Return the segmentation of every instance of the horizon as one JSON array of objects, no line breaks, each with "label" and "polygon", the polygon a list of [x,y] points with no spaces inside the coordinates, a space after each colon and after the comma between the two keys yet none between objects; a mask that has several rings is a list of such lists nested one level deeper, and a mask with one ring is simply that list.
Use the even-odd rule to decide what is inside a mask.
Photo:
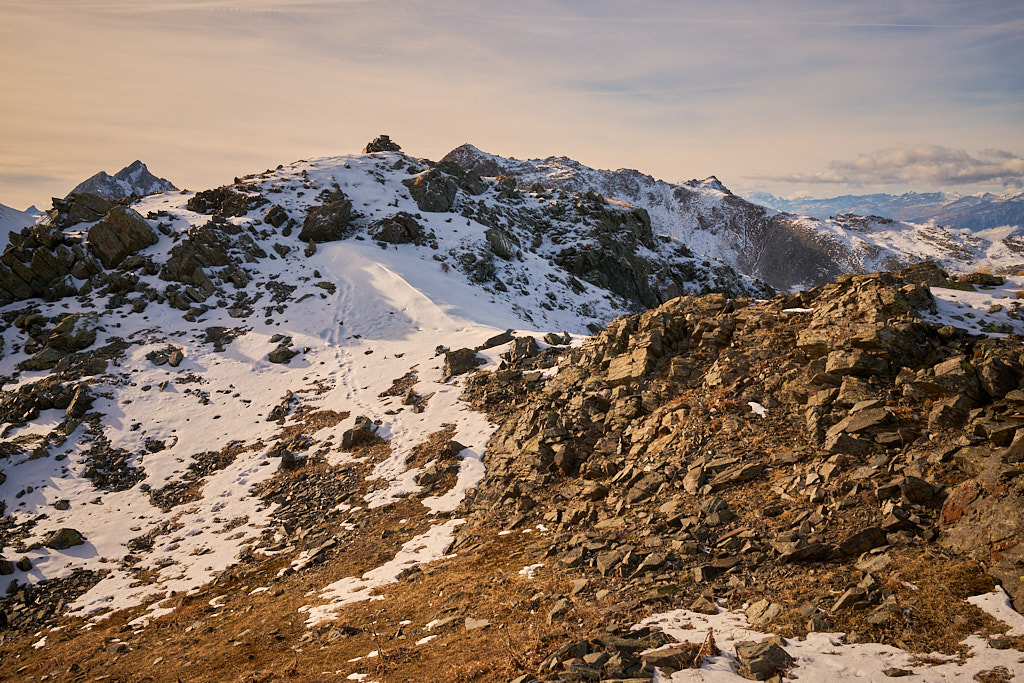
[{"label": "horizon", "polygon": [[385,131],[412,156],[435,159],[467,141],[492,154],[522,158],[568,156],[592,168],[631,168],[670,182],[715,176],[736,193],[767,192],[782,197],[915,192],[1014,193],[1024,186],[1024,77],[1015,66],[1024,60],[1024,8],[993,0],[963,6],[950,0],[824,4],[793,0],[763,8],[730,1],[707,7],[695,3],[527,2],[512,8],[456,0],[425,5],[384,0],[163,0],[140,4],[121,0],[57,1],[40,6],[0,0],[3,15],[0,123],[8,147],[0,158],[0,204],[43,207],[101,169],[111,174],[136,158],[181,188],[203,189],[299,159],[356,153],[372,138]]}]

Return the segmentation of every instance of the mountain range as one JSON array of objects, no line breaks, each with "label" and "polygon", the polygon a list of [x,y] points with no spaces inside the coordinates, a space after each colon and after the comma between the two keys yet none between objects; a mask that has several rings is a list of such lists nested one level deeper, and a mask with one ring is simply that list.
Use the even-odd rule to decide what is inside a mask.
[{"label": "mountain range", "polygon": [[780,211],[823,219],[843,214],[856,214],[864,216],[878,216],[913,223],[934,223],[950,229],[977,231],[1008,226],[1018,228],[1024,225],[1024,194],[1000,195],[989,193],[967,196],[949,193],[923,193],[847,195],[824,199],[805,197],[783,199],[768,193],[753,192],[746,195],[749,200]]},{"label": "mountain range", "polygon": [[[0,680],[394,681],[682,680],[699,667],[724,677],[793,674],[810,680],[913,675],[933,681],[1020,672],[1024,562],[1024,351],[1024,276],[976,272],[978,257],[1014,264],[1013,242],[964,237],[941,229],[851,216],[828,222],[779,214],[736,197],[715,178],[670,185],[633,171],[599,171],[559,157],[523,162],[462,146],[437,163],[410,155],[384,136],[358,154],[298,161],[198,192],[167,191],[111,200],[84,191],[56,201],[44,219],[13,234],[0,259],[0,575]],[[909,266],[893,272],[864,272],[882,262]]]},{"label": "mountain range", "polygon": [[578,191],[596,191],[646,209],[656,230],[682,242],[694,253],[714,255],[740,272],[752,275],[781,290],[818,285],[845,272],[866,272],[895,269],[925,259],[934,259],[957,273],[976,268],[982,261],[989,267],[1015,270],[1024,265],[1022,230],[1006,230],[990,234],[962,235],[937,225],[917,225],[876,217],[845,214],[824,220],[772,211],[732,194],[716,177],[676,184],[658,180],[632,169],[595,170],[563,156],[523,161],[488,154],[468,144],[450,152],[444,159],[483,175],[508,175],[524,190],[536,185]]}]

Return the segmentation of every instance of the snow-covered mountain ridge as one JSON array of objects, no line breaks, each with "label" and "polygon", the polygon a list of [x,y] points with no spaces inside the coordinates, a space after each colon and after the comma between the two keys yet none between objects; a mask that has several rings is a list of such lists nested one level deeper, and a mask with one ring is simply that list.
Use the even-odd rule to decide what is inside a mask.
[{"label": "snow-covered mountain ridge", "polygon": [[592,169],[563,156],[524,161],[490,155],[468,144],[449,152],[445,159],[483,175],[512,175],[521,189],[535,185],[578,190],[585,188],[624,200],[648,210],[655,232],[672,235],[695,253],[713,254],[742,272],[758,277],[779,290],[823,284],[844,272],[867,272],[896,269],[923,259],[934,259],[953,272],[969,272],[983,262],[990,268],[1016,270],[1024,263],[1020,230],[966,236],[937,226],[921,226],[874,218],[843,218],[822,220],[781,213],[753,204],[729,192],[715,177],[675,185],[627,168],[614,171]]},{"label": "snow-covered mountain ridge", "polygon": [[850,213],[877,216],[914,223],[934,223],[949,229],[978,231],[995,228],[1024,226],[1024,194],[997,195],[990,193],[965,196],[953,193],[905,193],[901,195],[878,194],[866,195],[848,195],[825,199],[805,198],[785,199],[766,193],[753,192],[746,196],[752,201],[782,211],[824,219],[840,214]]},{"label": "snow-covered mountain ridge", "polygon": [[[386,149],[377,153],[306,160],[201,192],[165,192],[128,202],[95,202],[88,194],[56,206],[49,222],[20,231],[0,260],[0,572],[12,589],[0,597],[0,678],[129,678],[146,669],[155,680],[509,680],[554,675],[567,661],[562,641],[587,642],[577,659],[598,662],[606,677],[670,675],[673,661],[641,660],[636,643],[661,646],[665,636],[619,629],[606,647],[587,639],[712,593],[729,609],[728,643],[752,632],[738,609],[766,582],[796,574],[774,542],[787,539],[835,562],[800,599],[832,603],[851,577],[857,556],[840,549],[889,540],[880,525],[867,527],[866,541],[845,541],[868,524],[892,525],[891,558],[899,571],[935,528],[938,496],[924,505],[897,502],[902,485],[923,501],[919,478],[955,478],[948,452],[930,461],[931,441],[921,435],[971,419],[955,433],[978,451],[956,451],[968,463],[1012,436],[1017,339],[979,339],[967,333],[1021,331],[1021,309],[1014,297],[1024,278],[951,281],[935,267],[898,279],[892,275],[846,277],[839,284],[762,302],[770,293],[726,265],[697,255],[665,234],[640,207],[593,191],[527,188]],[[984,653],[961,666],[953,661],[942,673],[972,671],[1011,656],[977,643]],[[862,595],[870,610],[836,613],[843,625],[852,615],[880,614],[884,595],[874,583]],[[887,489],[894,516],[883,521],[870,491]],[[889,569],[871,569],[887,587],[918,578]],[[806,653],[812,677],[831,662],[850,660]],[[978,382],[971,382],[958,358],[978,358]],[[979,569],[964,570],[981,592],[992,590]],[[645,314],[617,319],[591,339],[583,337],[621,314],[650,308]],[[693,184],[700,192],[726,194],[716,181]],[[906,652],[888,653],[886,662],[913,666]],[[738,664],[730,653],[712,665],[731,671]],[[900,587],[900,606],[916,605],[910,588]]]}]

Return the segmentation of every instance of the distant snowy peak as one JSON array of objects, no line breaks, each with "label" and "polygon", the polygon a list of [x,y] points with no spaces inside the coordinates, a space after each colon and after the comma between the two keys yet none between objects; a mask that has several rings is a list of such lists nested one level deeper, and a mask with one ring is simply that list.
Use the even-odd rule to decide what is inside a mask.
[{"label": "distant snowy peak", "polygon": [[0,203],[0,252],[4,249],[9,241],[7,236],[9,232],[18,232],[23,228],[33,225],[40,217],[41,212],[33,206],[24,211],[20,211],[4,205]]},{"label": "distant snowy peak", "polygon": [[151,173],[143,162],[137,160],[112,176],[102,171],[93,176],[77,186],[68,196],[73,194],[88,193],[111,199],[118,199],[130,196],[142,196],[178,189],[170,181],[156,176]]},{"label": "distant snowy peak", "polygon": [[988,193],[966,196],[946,192],[923,193],[911,192],[895,195],[881,193],[866,195],[846,195],[821,199],[806,197],[783,199],[768,193],[754,192],[746,195],[747,200],[781,211],[822,219],[843,214],[871,215],[918,223],[931,222],[954,229],[982,230],[1005,226],[1024,226],[1024,195],[997,195]]}]

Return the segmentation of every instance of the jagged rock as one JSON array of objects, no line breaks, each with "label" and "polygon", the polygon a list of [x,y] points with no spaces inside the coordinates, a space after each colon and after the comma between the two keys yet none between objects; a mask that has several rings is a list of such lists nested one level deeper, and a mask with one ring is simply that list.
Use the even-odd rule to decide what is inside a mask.
[{"label": "jagged rock", "polygon": [[263,219],[265,223],[269,224],[276,228],[278,228],[285,224],[290,218],[284,208],[276,204],[270,207],[266,212]]},{"label": "jagged rock", "polygon": [[517,253],[521,246],[516,238],[507,231],[498,227],[490,228],[485,231],[485,237],[491,250],[495,255],[504,260],[510,260],[516,257]]},{"label": "jagged rock", "polygon": [[298,236],[299,240],[303,242],[313,241],[319,243],[341,240],[349,236],[351,232],[350,227],[352,204],[341,191],[337,190],[331,194],[323,205],[310,209],[304,221],[302,229]]},{"label": "jagged rock", "polygon": [[45,342],[45,346],[67,352],[77,351],[89,348],[97,339],[96,323],[96,316],[88,314],[70,314],[63,317],[47,336]]},{"label": "jagged rock", "polygon": [[772,638],[758,643],[751,641],[743,641],[735,643],[735,650],[738,662],[738,674],[750,680],[765,680],[796,665],[796,660],[791,656]]},{"label": "jagged rock", "polygon": [[402,181],[408,188],[413,199],[421,211],[436,213],[448,212],[452,209],[459,187],[455,179],[437,168],[432,168],[414,179]]},{"label": "jagged rock", "polygon": [[760,627],[770,622],[782,614],[782,607],[765,599],[752,604],[746,611],[746,616],[749,623],[755,627]]},{"label": "jagged rock", "polygon": [[271,363],[286,364],[294,357],[299,354],[299,351],[290,348],[284,344],[280,344],[267,354],[267,358]]},{"label": "jagged rock", "polygon": [[52,224],[62,228],[67,227],[83,222],[93,222],[99,220],[113,207],[119,205],[116,201],[104,198],[88,192],[73,193],[64,199],[53,198],[53,209],[48,214]]},{"label": "jagged rock", "polygon": [[366,154],[381,152],[397,152],[401,150],[401,147],[390,139],[388,135],[382,134],[367,144],[363,149],[363,153]]},{"label": "jagged rock", "polygon": [[868,527],[848,537],[839,544],[839,551],[845,555],[859,555],[872,549],[881,546],[886,545],[887,541],[885,532],[880,527]]},{"label": "jagged rock", "polygon": [[85,543],[85,539],[83,535],[75,529],[67,528],[62,528],[49,535],[44,543],[47,548],[62,550],[68,549]]},{"label": "jagged rock", "polygon": [[197,193],[187,201],[187,208],[198,213],[223,217],[244,217],[250,210],[268,202],[264,198],[258,195],[251,195],[231,186],[225,186],[203,191]]},{"label": "jagged rock", "polygon": [[89,229],[86,240],[91,251],[106,268],[115,268],[129,256],[158,242],[158,235],[144,218],[132,209],[120,205],[111,209],[101,221]]},{"label": "jagged rock", "polygon": [[212,267],[227,266],[231,264],[232,260],[228,253],[231,245],[227,235],[210,223],[201,226],[190,228],[185,239],[171,247],[171,255],[160,271],[160,278],[167,281],[178,282],[196,287],[207,295],[212,294],[214,287],[203,269]]},{"label": "jagged rock", "polygon": [[525,336],[523,337],[517,337],[512,340],[509,351],[502,355],[509,363],[514,363],[537,355],[540,349],[535,338],[531,336]]},{"label": "jagged rock", "polygon": [[355,446],[370,442],[373,440],[377,427],[370,419],[364,416],[358,416],[355,420],[354,426],[343,433],[342,440],[342,448],[346,449],[350,449]]},{"label": "jagged rock", "polygon": [[408,243],[423,244],[426,237],[422,227],[413,216],[405,212],[399,212],[393,215],[383,218],[371,225],[370,230],[371,237],[376,240],[393,244],[404,244]]},{"label": "jagged rock", "polygon": [[513,330],[509,329],[504,332],[489,338],[475,349],[478,351],[485,350],[511,342],[513,339]]},{"label": "jagged rock", "polygon": [[467,348],[463,348],[452,351],[445,351],[445,360],[442,381],[446,381],[452,377],[463,374],[472,370],[487,361],[477,355],[475,350]]}]

